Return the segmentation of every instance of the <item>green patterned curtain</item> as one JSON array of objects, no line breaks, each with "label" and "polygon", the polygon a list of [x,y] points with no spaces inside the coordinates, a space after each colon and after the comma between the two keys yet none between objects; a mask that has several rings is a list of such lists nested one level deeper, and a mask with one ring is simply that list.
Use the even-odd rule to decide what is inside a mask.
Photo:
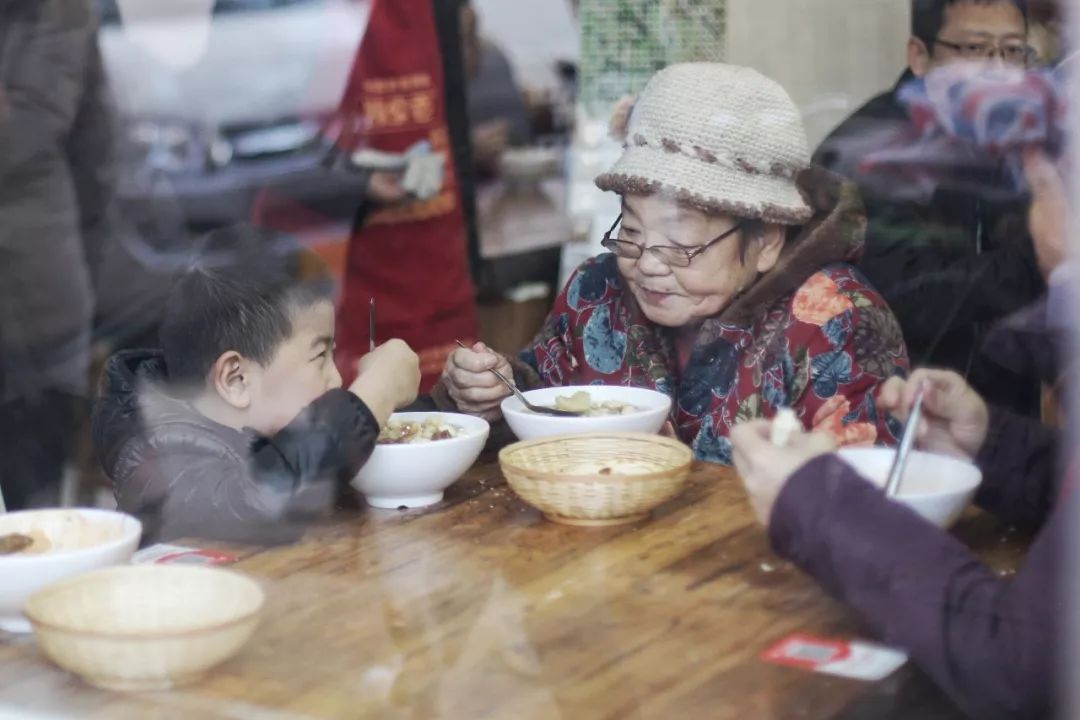
[{"label": "green patterned curtain", "polygon": [[580,0],[580,15],[582,34],[581,67],[581,101],[587,114],[594,117],[605,115],[615,101],[625,94],[638,92],[655,71],[672,63],[690,61],[719,61],[723,59],[726,17],[726,0]]}]

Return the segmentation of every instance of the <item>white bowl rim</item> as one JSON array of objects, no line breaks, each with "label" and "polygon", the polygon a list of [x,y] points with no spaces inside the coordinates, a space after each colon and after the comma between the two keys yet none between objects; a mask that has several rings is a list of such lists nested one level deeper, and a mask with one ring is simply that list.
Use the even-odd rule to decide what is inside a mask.
[{"label": "white bowl rim", "polygon": [[[897,497],[901,499],[925,499],[938,498],[966,493],[978,488],[982,481],[982,470],[973,462],[967,461],[953,456],[919,450],[911,450],[911,457],[919,456],[946,461],[946,464],[973,468],[976,473],[973,481],[967,481],[955,489],[932,492],[906,493],[902,491]],[[854,455],[868,455],[886,452],[895,453],[896,448],[866,447],[848,447],[837,450],[838,456],[842,459],[847,456]],[[860,471],[852,466],[853,470],[862,475]],[[877,484],[867,478],[872,484]]]},{"label": "white bowl rim", "polygon": [[[662,408],[656,407],[640,408],[634,412],[624,414],[604,416],[583,416],[572,417],[545,415],[528,411],[517,397],[512,394],[501,401],[500,407],[504,415],[515,414],[527,417],[531,420],[537,417],[539,422],[556,422],[586,420],[594,421],[619,417],[628,418],[639,417],[643,415],[660,412]],[[532,402],[530,395],[541,392],[546,392],[554,390],[570,394],[581,391],[589,392],[598,388],[616,388],[649,394],[666,400],[665,414],[670,413],[673,403],[671,396],[652,388],[607,384],[589,385],[552,386],[522,391],[523,395]],[[516,402],[517,406],[512,407]]]},{"label": "white bowl rim", "polygon": [[43,513],[62,512],[74,512],[91,515],[121,517],[131,522],[123,524],[127,530],[118,537],[104,542],[84,547],[53,551],[36,554],[13,554],[0,556],[0,564],[15,563],[27,564],[61,558],[71,558],[80,554],[115,549],[131,541],[133,534],[137,542],[141,538],[143,529],[142,522],[128,513],[98,508],[85,508],[81,507],[69,508],[58,507],[56,508],[39,508],[5,513],[2,517]]},{"label": "white bowl rim", "polygon": [[[437,416],[449,418],[463,418],[465,422],[475,423],[476,430],[457,437],[422,443],[390,443],[380,444],[376,443],[375,450],[385,452],[399,452],[406,448],[414,449],[436,445],[440,447],[449,447],[461,444],[481,437],[485,438],[490,435],[490,423],[484,419],[476,416],[458,412],[426,411],[392,413],[390,420],[400,418],[411,419],[424,417]],[[447,420],[447,424],[453,424],[453,420]]]},{"label": "white bowl rim", "polygon": [[[261,613],[265,604],[265,592],[258,582],[243,573],[218,567],[205,567],[186,565],[123,565],[104,568],[70,577],[42,588],[30,596],[23,604],[22,612],[35,628],[41,627],[51,632],[85,637],[131,641],[152,642],[164,639],[199,636],[218,632],[249,621]],[[61,590],[88,580],[92,581],[112,574],[153,574],[172,571],[205,573],[211,572],[219,576],[223,574],[248,585],[257,591],[257,601],[253,608],[234,618],[206,626],[193,628],[155,631],[139,630],[109,632],[77,627],[40,619],[29,610],[33,600],[48,593]]]}]

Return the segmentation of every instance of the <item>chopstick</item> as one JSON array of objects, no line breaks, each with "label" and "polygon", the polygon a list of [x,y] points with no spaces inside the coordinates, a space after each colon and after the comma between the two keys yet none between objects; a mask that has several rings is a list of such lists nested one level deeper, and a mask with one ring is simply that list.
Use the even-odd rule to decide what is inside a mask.
[{"label": "chopstick", "polygon": [[921,418],[922,408],[926,390],[926,384],[921,382],[915,397],[886,483],[884,492],[887,497],[894,497],[898,492],[915,438]]},{"label": "chopstick", "polygon": [[369,310],[369,351],[374,351],[376,348],[376,303],[373,297],[370,299]]}]

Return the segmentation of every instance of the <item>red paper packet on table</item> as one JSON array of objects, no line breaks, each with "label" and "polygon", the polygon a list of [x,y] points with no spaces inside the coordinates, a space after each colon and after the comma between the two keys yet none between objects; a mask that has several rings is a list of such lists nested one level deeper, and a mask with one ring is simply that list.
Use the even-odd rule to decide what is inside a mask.
[{"label": "red paper packet on table", "polygon": [[135,553],[132,558],[132,564],[183,564],[216,566],[232,564],[238,560],[238,556],[224,552],[164,544],[157,544],[145,548]]},{"label": "red paper packet on table", "polygon": [[785,638],[762,654],[762,659],[770,663],[789,666],[837,676],[866,681],[879,681],[891,674],[907,661],[907,655],[899,650],[876,644],[852,640],[823,638],[804,634],[794,634]]}]

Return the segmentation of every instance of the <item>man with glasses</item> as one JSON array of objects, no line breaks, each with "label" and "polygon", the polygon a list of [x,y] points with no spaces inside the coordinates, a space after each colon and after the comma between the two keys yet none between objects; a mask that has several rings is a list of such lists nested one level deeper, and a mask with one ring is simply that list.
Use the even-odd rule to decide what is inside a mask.
[{"label": "man with glasses", "polygon": [[[815,152],[815,162],[847,176],[860,185],[869,218],[866,252],[860,267],[890,304],[901,322],[913,364],[947,367],[960,372],[988,401],[1024,414],[1035,414],[1039,405],[1038,383],[1017,369],[1006,369],[984,345],[989,327],[1039,297],[1045,289],[1025,225],[1028,200],[1014,185],[1005,165],[982,155],[967,165],[928,150],[902,102],[902,89],[925,78],[929,97],[934,98],[933,78],[944,73],[1010,77],[1034,63],[1028,41],[1027,4],[1022,0],[912,0],[912,34],[907,47],[908,68],[893,89],[869,101],[836,129]],[[900,172],[883,178],[869,169],[867,158],[898,138],[907,159]],[[929,186],[922,181],[928,176],[935,178]]]}]

